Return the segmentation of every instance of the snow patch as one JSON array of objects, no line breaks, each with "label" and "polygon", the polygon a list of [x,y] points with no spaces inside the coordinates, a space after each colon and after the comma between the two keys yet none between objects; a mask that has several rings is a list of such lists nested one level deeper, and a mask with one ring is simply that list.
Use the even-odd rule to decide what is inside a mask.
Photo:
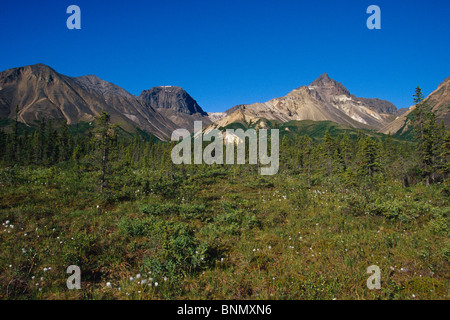
[{"label": "snow patch", "polygon": [[352,119],[353,119],[361,123],[367,124],[367,123],[364,119],[359,116],[355,114],[351,115],[350,115]]},{"label": "snow patch", "polygon": [[350,97],[348,97],[344,95],[339,95],[341,96],[337,96],[336,99],[341,102],[351,101],[354,100]]},{"label": "snow patch", "polygon": [[382,119],[378,113],[373,113],[372,116],[379,120],[383,120]]},{"label": "snow patch", "polygon": [[139,122],[139,119],[134,115],[128,114],[124,114],[127,118],[137,123]]}]

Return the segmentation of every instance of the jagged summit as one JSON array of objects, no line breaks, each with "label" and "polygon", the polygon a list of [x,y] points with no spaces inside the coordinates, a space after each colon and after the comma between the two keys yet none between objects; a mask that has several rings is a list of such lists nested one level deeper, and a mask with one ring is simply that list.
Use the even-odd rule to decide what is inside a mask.
[{"label": "jagged summit", "polygon": [[327,73],[325,72],[319,76],[314,82],[326,81],[330,81],[331,79]]},{"label": "jagged summit", "polygon": [[331,92],[329,93],[336,94],[341,94],[350,95],[350,92],[340,83],[329,77],[328,73],[324,73],[320,76],[309,85],[309,89],[319,89],[317,88],[331,90]]}]

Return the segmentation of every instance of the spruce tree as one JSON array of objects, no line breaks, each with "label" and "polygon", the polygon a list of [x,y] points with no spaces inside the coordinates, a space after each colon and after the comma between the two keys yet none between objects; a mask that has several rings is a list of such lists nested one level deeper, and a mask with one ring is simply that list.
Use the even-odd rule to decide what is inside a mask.
[{"label": "spruce tree", "polygon": [[311,187],[312,166],[312,160],[313,162],[312,155],[314,146],[313,143],[312,139],[307,135],[305,137],[305,147],[304,151],[305,153],[305,157],[304,155],[305,160],[307,175],[308,187]]},{"label": "spruce tree", "polygon": [[63,124],[63,125],[59,139],[60,151],[60,156],[62,161],[67,161],[70,157],[70,152],[71,154],[70,147],[70,143],[69,145],[70,140],[70,136],[69,134],[67,121],[66,120]]},{"label": "spruce tree", "polygon": [[413,117],[412,122],[416,136],[417,146],[417,150],[421,165],[422,175],[425,179],[428,186],[435,177],[436,148],[437,136],[436,116],[424,99],[420,87],[417,87],[414,95],[413,95],[416,105],[412,115]]},{"label": "spruce tree", "polygon": [[44,160],[45,151],[46,145],[46,122],[44,118],[41,120],[36,141],[36,163],[38,164],[42,164]]},{"label": "spruce tree", "polygon": [[115,127],[111,125],[110,119],[110,115],[104,111],[102,111],[101,115],[96,118],[97,125],[96,130],[96,138],[100,151],[101,162],[100,171],[101,169],[100,178],[100,190],[102,194],[107,186],[107,175],[109,172],[110,167],[109,158],[115,139]]},{"label": "spruce tree", "polygon": [[4,159],[6,152],[6,134],[2,131],[4,130],[0,129],[0,160],[4,160]]},{"label": "spruce tree", "polygon": [[48,121],[47,128],[47,132],[46,153],[46,160],[49,165],[53,165],[53,164],[57,163],[59,154],[58,135],[56,129],[54,129],[52,121]]},{"label": "spruce tree", "polygon": [[371,177],[374,173],[379,167],[377,152],[377,144],[371,137],[367,137],[361,139],[359,143],[359,170],[361,174],[366,175],[366,174]]},{"label": "spruce tree", "polygon": [[18,160],[18,142],[19,138],[18,133],[18,121],[19,107],[17,104],[15,111],[15,120],[13,124],[13,137],[12,142],[11,159],[13,162],[17,160]]},{"label": "spruce tree", "polygon": [[345,132],[342,140],[341,141],[341,152],[343,160],[344,170],[344,171],[351,165],[352,148],[350,140],[350,138],[347,132]]},{"label": "spruce tree", "polygon": [[441,170],[441,175],[442,173],[444,179],[450,179],[449,174],[450,176],[450,130],[447,130],[442,144],[442,150],[440,156],[442,160],[443,164]]},{"label": "spruce tree", "polygon": [[328,171],[328,175],[332,178],[333,165],[332,167],[333,161],[333,153],[334,155],[333,149],[333,145],[334,145],[332,136],[331,135],[328,130],[327,130],[324,137],[324,141],[325,155]]}]

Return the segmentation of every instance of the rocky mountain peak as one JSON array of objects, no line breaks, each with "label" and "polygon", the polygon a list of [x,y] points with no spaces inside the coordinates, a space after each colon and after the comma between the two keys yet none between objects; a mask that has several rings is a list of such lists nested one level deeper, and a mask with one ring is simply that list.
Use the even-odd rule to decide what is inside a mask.
[{"label": "rocky mountain peak", "polygon": [[198,104],[183,88],[174,86],[158,86],[144,91],[140,94],[139,98],[146,102],[156,109],[169,109],[178,112],[188,114],[200,114],[204,116],[208,116],[207,115]]},{"label": "rocky mountain peak", "polygon": [[314,81],[330,81],[332,80],[326,72],[322,74]]},{"label": "rocky mountain peak", "polygon": [[316,89],[329,91],[332,94],[337,94],[335,95],[341,94],[350,95],[349,91],[339,82],[335,81],[336,80],[331,79],[327,73],[324,73],[315,80],[309,85],[309,89]]},{"label": "rocky mountain peak", "polygon": [[45,64],[40,63],[38,64],[32,65],[6,70],[1,73],[2,77],[6,77],[5,81],[12,80],[10,81],[15,81],[20,78],[28,78],[41,79],[47,81],[51,81],[58,76],[57,72],[53,69]]}]

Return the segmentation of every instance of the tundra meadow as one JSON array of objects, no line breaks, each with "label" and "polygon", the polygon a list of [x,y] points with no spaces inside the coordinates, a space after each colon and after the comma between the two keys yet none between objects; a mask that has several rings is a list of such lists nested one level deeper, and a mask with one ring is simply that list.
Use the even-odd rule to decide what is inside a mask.
[{"label": "tundra meadow", "polygon": [[[139,132],[131,135],[110,124],[108,115],[104,113],[95,124],[83,126],[57,126],[45,121],[33,133],[16,122],[12,132],[0,131],[0,299],[361,299],[449,299],[449,166],[450,134],[446,129],[431,123],[434,135],[406,140],[365,130],[347,129],[331,122],[310,122],[266,123],[280,132],[279,169],[275,175],[261,175],[261,163],[249,164],[247,147],[247,164],[173,164],[171,154],[176,142],[160,142]],[[79,266],[81,273],[81,290],[68,290],[68,266]],[[371,290],[367,288],[368,266],[380,267],[381,289]],[[430,143],[434,148],[423,148]]]}]

